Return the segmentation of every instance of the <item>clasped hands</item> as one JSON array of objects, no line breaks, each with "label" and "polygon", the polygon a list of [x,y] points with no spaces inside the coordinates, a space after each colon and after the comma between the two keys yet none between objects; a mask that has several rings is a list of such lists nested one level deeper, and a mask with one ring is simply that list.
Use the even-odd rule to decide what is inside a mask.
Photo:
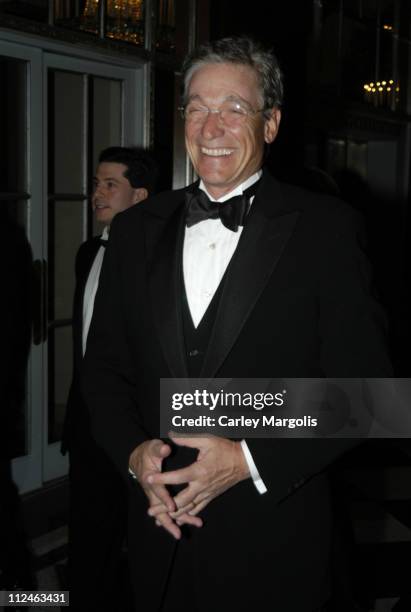
[{"label": "clasped hands", "polygon": [[[139,445],[130,456],[130,466],[148,498],[149,504],[148,514],[177,540],[181,538],[181,526],[185,524],[200,527],[204,524],[198,514],[215,498],[239,482],[250,476],[248,466],[239,442],[217,437],[174,437],[170,435],[170,439],[178,446],[185,446],[199,450],[196,461],[187,467],[172,471],[162,472],[162,461],[171,454],[171,447],[160,439],[149,440]],[[166,485],[182,485],[188,485],[173,498]]]}]

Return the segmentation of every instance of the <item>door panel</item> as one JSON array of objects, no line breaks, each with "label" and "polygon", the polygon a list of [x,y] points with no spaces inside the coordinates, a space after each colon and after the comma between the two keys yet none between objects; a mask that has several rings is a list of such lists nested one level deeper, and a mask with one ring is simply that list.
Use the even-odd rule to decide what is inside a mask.
[{"label": "door panel", "polygon": [[45,165],[47,169],[48,199],[47,217],[48,233],[47,255],[48,269],[48,335],[45,350],[48,366],[47,407],[45,439],[48,443],[43,445],[43,479],[48,480],[64,473],[66,468],[60,453],[60,441],[72,371],[71,317],[74,288],[74,267],[76,254],[81,243],[95,233],[92,224],[92,217],[89,210],[89,198],[96,161],[100,150],[108,146],[125,144],[125,132],[133,143],[138,143],[135,118],[124,114],[126,92],[132,92],[138,75],[133,71],[115,66],[94,63],[51,54],[44,54],[44,73],[46,81],[48,106],[47,113],[48,147],[45,153]]},{"label": "door panel", "polygon": [[[28,309],[33,320],[30,350],[19,350],[20,370],[10,363],[14,386],[20,391],[10,394],[9,407],[13,416],[12,433],[9,437],[13,477],[21,493],[40,488],[47,481],[67,474],[67,458],[60,454],[60,441],[66,401],[72,373],[71,316],[74,287],[74,267],[75,255],[81,243],[93,234],[88,196],[97,155],[106,146],[124,144],[143,145],[147,124],[144,120],[144,93],[148,72],[143,64],[127,68],[109,58],[98,62],[69,57],[70,48],[60,55],[43,51],[40,40],[39,47],[24,45],[24,36],[19,44],[17,34],[12,42],[0,41],[0,75],[2,86],[0,105],[0,148],[8,153],[0,158],[0,205],[2,218],[9,219],[7,235],[14,236],[11,228],[16,228],[22,245],[21,252],[29,255],[28,264],[32,290],[32,302],[19,298],[18,303]],[[24,274],[17,273],[18,257],[10,249],[12,276],[21,292],[24,287]],[[20,329],[24,329],[22,312],[14,310]],[[30,342],[30,329],[26,338]]]},{"label": "door panel", "polygon": [[86,75],[58,70],[50,69],[47,74],[48,84],[48,165],[49,192],[54,192],[59,194],[82,193],[84,189],[84,167],[87,153],[85,145],[85,136],[87,116],[84,109],[87,82]]}]

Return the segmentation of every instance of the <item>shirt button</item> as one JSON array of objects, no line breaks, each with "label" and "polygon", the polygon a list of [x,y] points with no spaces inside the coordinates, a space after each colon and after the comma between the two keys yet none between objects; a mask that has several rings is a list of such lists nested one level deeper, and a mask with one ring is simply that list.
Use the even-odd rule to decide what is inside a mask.
[{"label": "shirt button", "polygon": [[207,298],[211,297],[212,293],[209,291],[205,291],[204,294],[205,297]]},{"label": "shirt button", "polygon": [[208,248],[212,250],[214,250],[216,247],[216,243],[214,242],[212,242],[208,244]]},{"label": "shirt button", "polygon": [[189,351],[189,355],[190,357],[194,357],[198,355],[199,355],[199,351],[196,349],[192,349],[194,350]]}]

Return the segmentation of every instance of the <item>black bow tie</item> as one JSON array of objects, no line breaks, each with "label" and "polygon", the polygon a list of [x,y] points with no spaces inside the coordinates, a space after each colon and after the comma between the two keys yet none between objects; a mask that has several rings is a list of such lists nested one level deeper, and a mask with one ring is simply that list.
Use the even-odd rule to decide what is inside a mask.
[{"label": "black bow tie", "polygon": [[107,240],[104,239],[100,237],[99,240],[99,242],[100,246],[105,247],[107,246]]},{"label": "black bow tie", "polygon": [[205,192],[197,188],[194,192],[190,191],[186,192],[186,226],[190,227],[206,219],[220,219],[224,226],[232,231],[237,232],[239,226],[243,226],[250,206],[250,197],[255,194],[259,180],[241,195],[235,196],[223,202],[214,202],[209,199]]}]

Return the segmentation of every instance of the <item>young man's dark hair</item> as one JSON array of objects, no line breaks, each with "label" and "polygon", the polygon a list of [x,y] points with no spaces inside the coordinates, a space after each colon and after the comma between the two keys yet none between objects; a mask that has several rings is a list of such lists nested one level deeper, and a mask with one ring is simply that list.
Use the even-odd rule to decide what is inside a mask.
[{"label": "young man's dark hair", "polygon": [[124,173],[125,178],[129,179],[130,185],[134,188],[145,187],[151,196],[154,192],[155,193],[159,175],[157,163],[150,152],[142,148],[136,147],[127,147],[113,146],[105,149],[99,154],[98,163],[109,162],[124,164],[128,169]]}]

